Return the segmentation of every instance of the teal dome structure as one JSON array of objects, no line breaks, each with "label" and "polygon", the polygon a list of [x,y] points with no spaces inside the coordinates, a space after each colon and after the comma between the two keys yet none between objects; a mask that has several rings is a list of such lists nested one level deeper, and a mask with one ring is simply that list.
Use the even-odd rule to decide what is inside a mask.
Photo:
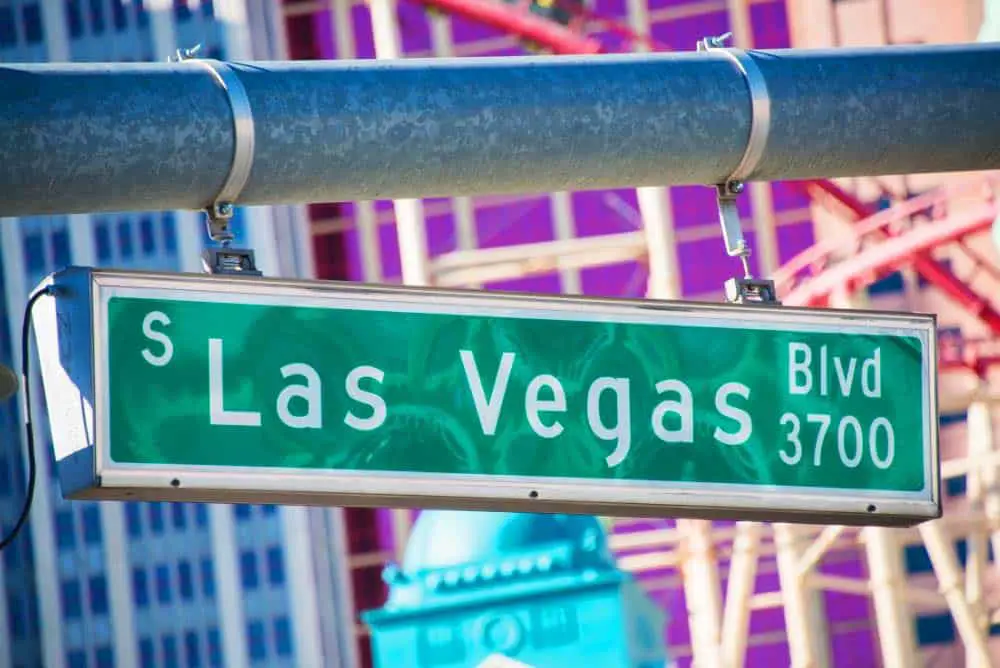
[{"label": "teal dome structure", "polygon": [[573,661],[610,668],[661,668],[667,663],[663,641],[664,613],[652,603],[631,576],[619,570],[609,550],[605,532],[598,519],[588,516],[452,511],[424,511],[412,530],[402,564],[387,567],[383,576],[391,589],[385,607],[362,614],[371,629],[376,666],[400,668],[474,667],[491,656],[505,656],[538,668],[569,665]]}]

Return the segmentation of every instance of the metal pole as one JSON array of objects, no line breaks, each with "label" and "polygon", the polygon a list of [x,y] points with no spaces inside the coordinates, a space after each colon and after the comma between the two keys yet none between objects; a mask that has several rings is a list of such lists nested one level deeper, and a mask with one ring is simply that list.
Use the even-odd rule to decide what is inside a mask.
[{"label": "metal pole", "polygon": [[[733,172],[744,154],[750,130],[751,102],[742,72],[720,49],[703,52],[562,57],[475,58],[395,61],[254,62],[232,66],[247,92],[255,128],[252,172],[236,204],[251,205],[595,189],[628,186],[722,183]],[[200,209],[212,203],[229,173],[235,134],[227,96],[208,69],[189,62],[135,64],[6,64],[0,67],[0,214],[8,216],[126,210]],[[770,130],[760,163],[747,180],[770,180],[880,174],[1000,169],[1000,125],[995,122],[996,99],[1000,98],[1000,44],[970,44],[827,50],[751,51],[770,93]]]}]

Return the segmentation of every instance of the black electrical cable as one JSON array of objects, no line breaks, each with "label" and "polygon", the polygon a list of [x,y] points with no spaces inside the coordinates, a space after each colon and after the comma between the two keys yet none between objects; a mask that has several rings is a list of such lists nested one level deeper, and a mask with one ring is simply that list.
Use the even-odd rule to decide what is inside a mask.
[{"label": "black electrical cable", "polygon": [[32,309],[39,298],[45,295],[52,294],[53,290],[50,285],[30,295],[26,304],[23,316],[21,332],[21,367],[24,398],[24,419],[26,438],[26,446],[28,461],[28,479],[24,502],[18,519],[11,531],[0,541],[0,552],[11,544],[25,524],[31,508],[36,481],[37,469],[35,453],[33,428],[31,416],[30,379],[29,372],[30,348],[29,341]]}]

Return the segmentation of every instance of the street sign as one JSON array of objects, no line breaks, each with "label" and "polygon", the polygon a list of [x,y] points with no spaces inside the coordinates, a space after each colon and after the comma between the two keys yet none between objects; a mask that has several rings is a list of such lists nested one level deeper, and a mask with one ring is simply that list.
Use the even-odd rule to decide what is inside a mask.
[{"label": "street sign", "polygon": [[148,499],[298,504],[448,507],[641,516],[672,516],[885,525],[914,523],[940,515],[934,316],[765,306],[598,299],[234,277],[141,273],[71,268],[52,277],[57,293],[38,302],[35,323],[54,445],[64,496],[83,499]]}]

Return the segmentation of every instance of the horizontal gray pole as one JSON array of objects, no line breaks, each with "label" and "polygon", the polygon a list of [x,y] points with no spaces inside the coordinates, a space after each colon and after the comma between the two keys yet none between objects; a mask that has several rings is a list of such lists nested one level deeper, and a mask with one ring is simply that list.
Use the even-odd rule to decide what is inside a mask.
[{"label": "horizontal gray pole", "polygon": [[[261,62],[234,65],[249,97],[256,128],[255,160],[239,204],[298,203],[410,197],[521,193],[652,185],[713,184],[724,180],[740,161],[750,130],[750,99],[740,71],[722,54],[687,52],[663,54],[383,61]],[[187,63],[139,64],[0,64],[0,215],[179,209],[199,209],[210,203],[226,179],[235,143],[228,100],[206,69]],[[771,95],[771,127],[766,150],[751,180],[771,180],[1000,169],[1000,44],[863,49],[754,51]]]}]

